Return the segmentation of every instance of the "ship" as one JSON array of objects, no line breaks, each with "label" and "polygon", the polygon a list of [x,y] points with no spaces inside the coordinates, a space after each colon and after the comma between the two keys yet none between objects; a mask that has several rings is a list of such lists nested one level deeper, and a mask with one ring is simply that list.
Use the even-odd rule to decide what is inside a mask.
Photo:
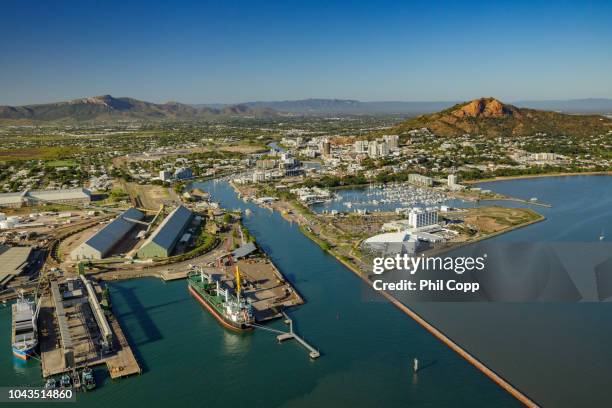
[{"label": "ship", "polygon": [[20,293],[17,302],[12,305],[12,347],[13,355],[19,359],[26,360],[30,357],[35,354],[38,344],[37,321],[37,317],[40,305],[40,300],[37,308],[35,302],[27,299]]},{"label": "ship", "polygon": [[84,390],[87,391],[93,390],[96,386],[95,377],[94,379],[93,371],[90,367],[86,367],[82,372],[82,385]]},{"label": "ship", "polygon": [[193,272],[188,275],[188,290],[225,328],[239,332],[243,332],[253,330],[252,324],[255,322],[252,305],[240,296],[241,291],[240,278],[240,273],[236,265],[236,295],[232,294],[229,289],[223,289],[219,280],[215,280],[212,276],[204,272],[202,268]]}]

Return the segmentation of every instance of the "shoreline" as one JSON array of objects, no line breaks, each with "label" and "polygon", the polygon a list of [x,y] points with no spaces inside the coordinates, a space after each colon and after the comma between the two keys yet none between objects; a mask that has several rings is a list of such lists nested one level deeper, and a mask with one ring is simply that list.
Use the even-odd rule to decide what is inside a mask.
[{"label": "shoreline", "polygon": [[[300,222],[296,219],[299,229],[302,234],[320,247],[325,252],[332,256],[350,271],[352,272],[377,293],[381,295],[394,306],[407,315],[420,325],[436,338],[450,348],[480,371],[499,386],[527,407],[540,407],[537,404],[494,371],[468,352],[458,344],[448,337],[441,331],[435,327],[408,306],[404,304],[386,291],[379,291],[373,288],[373,285],[368,278],[367,274],[362,273],[359,267],[344,259],[342,255],[336,252],[333,248],[325,249],[321,246],[317,236],[304,230]],[[537,223],[545,220],[544,215],[540,218],[518,226],[483,237],[475,241],[463,243],[461,246],[487,239],[492,237]],[[289,221],[283,213],[271,207],[265,207],[273,211],[277,211],[285,220]],[[230,182],[229,184],[236,193],[241,193],[239,188]]]},{"label": "shoreline", "polygon": [[544,173],[542,174],[533,174],[510,176],[501,176],[492,178],[480,179],[476,179],[461,181],[461,183],[471,185],[489,182],[506,181],[512,180],[533,179],[537,178],[558,177],[588,176],[612,176],[612,170],[608,171],[579,172]]}]

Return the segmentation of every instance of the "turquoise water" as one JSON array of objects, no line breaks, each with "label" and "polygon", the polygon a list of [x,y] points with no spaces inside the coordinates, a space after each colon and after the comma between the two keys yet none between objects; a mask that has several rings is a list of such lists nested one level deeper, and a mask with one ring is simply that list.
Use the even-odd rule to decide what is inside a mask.
[{"label": "turquoise water", "polygon": [[[364,301],[364,284],[277,214],[237,200],[227,185],[207,183],[216,198],[229,208],[248,207],[254,212],[244,223],[309,303],[290,312],[299,333],[321,350],[322,356],[318,361],[310,361],[305,350],[294,342],[278,344],[273,334],[262,331],[243,336],[227,332],[188,294],[184,282],[164,283],[155,279],[127,281],[112,284],[113,306],[144,369],[143,375],[113,382],[104,378],[104,369],[97,372],[101,387],[92,393],[79,395],[79,401],[89,406],[166,406],[172,404],[191,406],[209,406],[214,403],[230,407],[326,407],[349,406],[359,407],[518,406],[517,402],[469,364],[455,354],[406,316],[390,305],[379,301]],[[10,311],[0,310],[1,342],[6,345],[6,353],[0,354],[0,372],[3,384],[40,385],[40,369],[34,362],[21,374],[13,368],[10,352]],[[418,356],[423,368],[416,377],[412,372],[412,360]]]},{"label": "turquoise water", "polygon": [[[217,402],[231,407],[254,406],[272,407],[351,406],[362,407],[519,406],[518,402],[398,310],[378,298],[361,281],[275,213],[238,200],[225,183],[205,183],[213,196],[228,208],[250,208],[254,213],[244,223],[309,303],[291,311],[297,330],[323,353],[319,361],[310,361],[305,350],[293,342],[278,344],[272,334],[261,331],[242,336],[227,332],[187,293],[184,281],[166,284],[154,278],[112,284],[113,306],[144,369],[143,375],[112,382],[101,369],[95,372],[102,386],[93,393],[79,395],[79,401],[88,406],[162,406],[173,404],[208,406]],[[496,303],[450,304],[420,303],[413,306],[471,352],[543,406],[612,406],[612,395],[607,391],[612,373],[612,306],[608,303],[558,304],[500,304]],[[549,220],[496,238],[501,241],[535,241],[592,242],[602,229],[612,233],[612,177],[572,177],[498,182],[486,186],[500,192],[526,197],[535,196],[554,205],[552,209],[538,208]],[[29,361],[24,368],[13,361],[10,351],[10,308],[0,309],[0,343],[5,344],[6,353],[0,353],[0,376],[3,385],[41,385],[39,363]],[[411,369],[413,357],[418,357],[425,368],[415,378]]]}]

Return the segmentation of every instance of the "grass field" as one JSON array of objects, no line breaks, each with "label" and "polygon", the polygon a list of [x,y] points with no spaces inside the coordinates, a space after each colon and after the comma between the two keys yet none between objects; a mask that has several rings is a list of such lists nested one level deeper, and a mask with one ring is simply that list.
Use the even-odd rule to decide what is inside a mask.
[{"label": "grass field", "polygon": [[46,167],[73,167],[77,165],[77,163],[72,160],[55,160],[47,162],[45,164]]},{"label": "grass field", "polygon": [[41,147],[39,148],[29,148],[7,149],[0,149],[0,161],[16,161],[39,160],[58,160],[63,157],[70,155],[74,153],[74,149],[66,147]]}]

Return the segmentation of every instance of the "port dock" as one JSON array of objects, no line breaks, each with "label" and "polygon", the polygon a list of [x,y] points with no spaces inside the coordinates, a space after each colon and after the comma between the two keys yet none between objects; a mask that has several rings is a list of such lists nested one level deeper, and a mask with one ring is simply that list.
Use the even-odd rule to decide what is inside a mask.
[{"label": "port dock", "polygon": [[99,285],[81,276],[81,279],[73,279],[62,282],[50,281],[50,293],[43,294],[39,319],[40,353],[42,365],[42,376],[46,378],[66,373],[74,373],[82,368],[106,364],[111,378],[115,379],[141,373],[141,369],[126,339],[118,320],[108,311],[103,310],[98,298],[102,291]]},{"label": "port dock", "polygon": [[[261,323],[283,317],[283,310],[289,307],[296,306],[304,303],[303,299],[270,260],[266,258],[243,259],[236,262],[240,272],[242,283],[242,295],[251,303],[256,322]],[[235,266],[222,268],[216,267],[203,267],[202,270],[214,279],[219,281],[224,289],[229,289],[231,293],[235,293]]]}]

